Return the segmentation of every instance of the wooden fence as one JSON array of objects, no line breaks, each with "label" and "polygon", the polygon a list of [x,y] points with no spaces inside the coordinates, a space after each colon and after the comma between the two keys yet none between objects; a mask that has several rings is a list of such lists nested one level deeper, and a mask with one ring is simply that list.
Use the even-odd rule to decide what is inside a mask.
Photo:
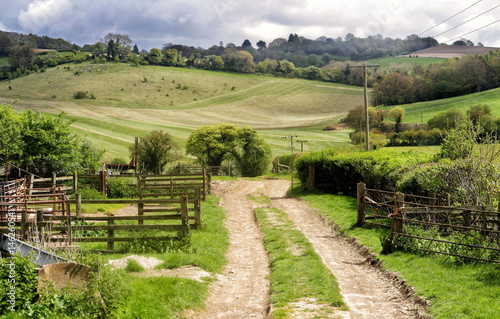
[{"label": "wooden fence", "polygon": [[[37,178],[33,175],[27,176],[27,182],[28,188],[33,189],[33,193],[43,193],[42,189],[48,189],[55,188],[61,191],[71,191],[77,194],[82,179],[86,180],[90,180],[91,187],[99,190],[103,195],[107,196],[107,186],[110,178],[136,178],[144,183],[153,183],[152,179],[161,179],[161,183],[166,184],[173,178],[172,186],[176,189],[180,188],[189,189],[191,183],[191,188],[202,187],[202,193],[206,201],[206,194],[210,192],[212,174],[203,168],[199,168],[194,172],[189,173],[158,175],[110,175],[108,170],[101,171],[96,175],[80,175],[75,171],[72,176],[57,177],[55,173],[50,178]],[[183,195],[176,191],[177,196]],[[195,193],[192,190],[190,197]],[[71,182],[62,184],[63,183],[62,182],[72,181]],[[138,187],[135,185],[129,185],[132,187]]]},{"label": "wooden fence", "polygon": [[[107,200],[108,203],[120,203],[144,205],[146,204],[167,205],[179,205],[180,209],[167,214],[142,215],[126,216],[105,216],[101,217],[87,216],[71,216],[70,220],[73,221],[72,232],[93,231],[107,231],[106,237],[95,237],[91,238],[85,237],[75,237],[71,238],[71,242],[107,242],[107,252],[113,252],[115,248],[114,242],[123,242],[132,241],[138,238],[126,233],[117,234],[118,231],[150,231],[154,230],[169,231],[178,231],[178,239],[183,238],[189,233],[190,221],[188,206],[188,197],[184,195],[176,199],[155,199],[133,200]],[[170,239],[173,237],[141,236],[140,240],[159,240]],[[87,225],[79,225],[78,221],[103,223],[105,224]],[[61,242],[68,241],[64,238],[60,238],[56,237],[51,239],[52,242]],[[52,227],[51,231],[63,231],[65,226]],[[55,217],[50,217],[45,220],[52,221],[57,221],[62,219]],[[119,223],[127,221],[137,221],[137,224],[121,224]],[[102,201],[87,200],[82,202],[89,203],[102,203]],[[155,221],[155,224],[146,224],[147,221]],[[172,225],[172,221],[178,222]],[[159,220],[164,223],[158,224]]]},{"label": "wooden fence", "polygon": [[[157,230],[178,232],[177,239],[184,238],[189,232],[188,196],[182,196],[176,199],[134,200],[107,200],[107,203],[113,202],[144,204],[149,204],[153,203],[165,205],[180,205],[180,210],[173,213],[166,214],[123,216],[77,216],[73,215],[59,216],[52,214],[45,214],[43,210],[37,210],[35,219],[18,221],[14,222],[15,227],[22,232],[17,234],[22,239],[36,242],[54,248],[69,248],[75,243],[86,243],[107,242],[107,252],[113,252],[115,248],[114,242],[125,242],[137,239],[134,235],[123,231],[149,231]],[[107,235],[90,238],[76,235],[86,232],[105,231]],[[140,236],[140,240],[158,240],[170,239],[174,237]],[[120,224],[128,221],[137,221],[137,224]],[[6,227],[8,222],[0,222],[0,226]],[[144,221],[155,221],[155,224],[145,224]],[[86,201],[90,204],[103,201]],[[7,232],[7,228],[0,228],[3,232]]]},{"label": "wooden fence", "polygon": [[494,210],[493,206],[466,205],[460,206],[449,206],[449,196],[445,196],[446,200],[445,206],[440,206],[440,201],[434,197],[427,197],[369,189],[366,189],[363,183],[358,183],[358,225],[365,226],[372,226],[390,229],[390,233],[388,241],[389,249],[395,249],[416,250],[428,253],[442,254],[456,259],[462,262],[478,261],[500,263],[500,212]]}]

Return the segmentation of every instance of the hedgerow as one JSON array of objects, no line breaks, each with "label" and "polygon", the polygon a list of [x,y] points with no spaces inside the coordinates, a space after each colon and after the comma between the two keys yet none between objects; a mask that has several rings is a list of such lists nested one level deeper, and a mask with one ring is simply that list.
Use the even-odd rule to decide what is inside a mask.
[{"label": "hedgerow", "polygon": [[405,193],[424,194],[428,191],[443,195],[447,193],[450,194],[452,203],[459,204],[471,204],[478,198],[481,204],[490,204],[497,199],[500,192],[499,188],[500,170],[497,165],[493,165],[469,158],[467,159],[458,160],[442,159],[437,162],[424,164],[416,167],[401,177],[397,184],[397,189]]},{"label": "hedgerow", "polygon": [[387,189],[395,189],[399,180],[408,172],[418,165],[432,161],[433,156],[422,152],[412,151],[403,152],[386,149],[382,149],[370,152],[359,150],[340,150],[331,149],[323,151],[307,153],[300,156],[295,162],[299,177],[304,185],[307,181],[310,165],[315,166],[315,183],[317,187],[331,193],[345,194],[354,196],[356,193],[356,184],[359,182],[364,182],[368,188]]}]

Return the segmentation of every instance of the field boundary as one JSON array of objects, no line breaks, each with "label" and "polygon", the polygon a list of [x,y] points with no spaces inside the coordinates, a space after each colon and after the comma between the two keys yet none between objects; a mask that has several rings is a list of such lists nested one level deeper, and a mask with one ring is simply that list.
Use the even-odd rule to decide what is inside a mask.
[{"label": "field boundary", "polygon": [[357,225],[364,227],[377,227],[391,230],[388,238],[384,240],[383,247],[386,252],[398,249],[445,255],[463,263],[477,262],[500,263],[500,212],[494,211],[493,206],[468,205],[456,206],[449,206],[449,195],[445,206],[440,206],[440,202],[437,196],[427,197],[371,189],[367,189],[364,183],[359,183],[357,201]]}]

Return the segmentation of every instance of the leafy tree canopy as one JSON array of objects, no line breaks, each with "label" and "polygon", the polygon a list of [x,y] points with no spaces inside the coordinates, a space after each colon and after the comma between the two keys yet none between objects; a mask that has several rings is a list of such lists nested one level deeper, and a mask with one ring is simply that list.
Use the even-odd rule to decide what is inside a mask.
[{"label": "leafy tree canopy", "polygon": [[[178,144],[174,141],[172,136],[169,133],[155,130],[145,137],[140,138],[138,149],[138,163],[139,167],[144,168],[147,173],[161,174],[168,163],[169,162],[177,158],[177,150],[179,149]],[[131,152],[133,153],[135,149],[135,144],[130,147]]]},{"label": "leafy tree canopy", "polygon": [[201,127],[195,130],[188,139],[186,146],[186,153],[196,156],[201,165],[206,166],[220,166],[225,159],[231,159],[235,161],[239,170],[243,176],[257,176],[263,173],[271,161],[271,147],[258,135],[256,131],[248,127],[240,128],[232,124],[218,124]]},{"label": "leafy tree canopy", "polygon": [[73,133],[69,127],[74,121],[64,119],[64,112],[56,116],[35,111],[28,111],[19,115],[13,112],[11,105],[3,104],[0,108],[0,132],[3,136],[2,147],[8,147],[9,161],[14,164],[32,173],[42,176],[50,176],[54,171],[59,175],[70,175],[74,170],[82,173],[89,169],[94,170],[98,168],[103,151],[99,151],[89,142]]}]

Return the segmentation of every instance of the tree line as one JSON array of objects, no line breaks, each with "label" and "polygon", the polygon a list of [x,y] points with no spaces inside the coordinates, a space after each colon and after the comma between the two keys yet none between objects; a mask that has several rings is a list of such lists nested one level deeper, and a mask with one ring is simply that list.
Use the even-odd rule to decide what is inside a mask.
[{"label": "tree line", "polygon": [[[16,44],[3,52],[8,52],[10,67],[0,68],[0,79],[11,79],[34,72],[43,72],[46,68],[69,62],[81,62],[91,59],[96,63],[102,63],[110,61],[128,63],[136,66],[143,65],[156,65],[195,68],[218,71],[222,70],[232,72],[265,74],[284,77],[301,78],[360,86],[363,85],[363,69],[351,67],[359,63],[348,61],[402,54],[438,45],[435,39],[411,35],[403,39],[385,38],[381,35],[359,38],[350,33],[343,38],[334,38],[321,37],[315,40],[292,34],[287,38],[277,38],[268,44],[261,40],[257,42],[257,50],[247,38],[240,47],[232,43],[215,45],[207,49],[169,43],[160,48],[153,48],[148,51],[139,49],[127,34],[109,33],[92,46],[88,44],[80,48],[74,44],[71,53],[64,54],[56,51],[50,51],[43,54],[35,54],[32,48],[41,37],[31,35],[26,37],[18,36],[14,42],[10,33],[0,33],[0,52],[2,52],[2,39],[9,38],[5,43]],[[442,64],[433,64],[427,67],[417,64],[404,64],[378,68],[368,74],[368,85],[374,89],[371,101],[373,105],[394,105],[456,96],[493,88],[500,86],[500,53],[496,51],[484,56],[471,56],[460,59],[450,59]],[[474,46],[471,41],[463,39],[453,44]],[[75,46],[83,51],[74,50]],[[51,39],[57,43],[58,39]],[[69,43],[63,45],[68,48]]]},{"label": "tree line", "polygon": [[395,105],[439,99],[468,94],[494,88],[500,87],[500,51],[491,52],[481,56],[469,56],[462,58],[447,59],[443,64],[432,64],[425,68],[421,64],[414,65],[411,69],[395,70],[389,73],[381,74],[373,85],[373,91],[371,101],[373,105]]}]

